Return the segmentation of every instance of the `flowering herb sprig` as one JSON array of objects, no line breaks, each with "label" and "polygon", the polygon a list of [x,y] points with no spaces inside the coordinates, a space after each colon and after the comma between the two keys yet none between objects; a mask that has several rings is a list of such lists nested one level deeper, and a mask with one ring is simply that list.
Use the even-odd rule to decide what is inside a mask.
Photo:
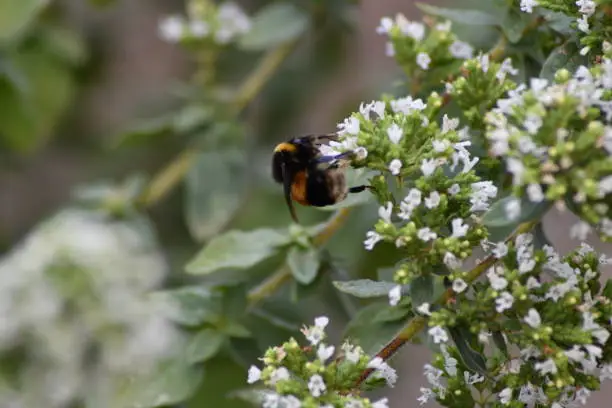
[{"label": "flowering herb sprig", "polygon": [[355,383],[366,368],[373,368],[375,372],[364,385],[370,387],[382,384],[394,386],[397,379],[396,371],[379,358],[371,359],[360,347],[345,341],[336,353],[336,347],[324,342],[327,336],[325,331],[329,321],[328,317],[322,316],[315,319],[315,324],[301,329],[309,344],[303,348],[295,339],[291,339],[280,346],[269,349],[261,359],[264,365],[263,369],[251,365],[248,374],[248,382],[252,384],[261,382],[274,391],[263,393],[263,407],[312,408],[326,407],[331,408],[355,407],[372,408],[388,408],[387,398],[372,401],[355,393]]}]

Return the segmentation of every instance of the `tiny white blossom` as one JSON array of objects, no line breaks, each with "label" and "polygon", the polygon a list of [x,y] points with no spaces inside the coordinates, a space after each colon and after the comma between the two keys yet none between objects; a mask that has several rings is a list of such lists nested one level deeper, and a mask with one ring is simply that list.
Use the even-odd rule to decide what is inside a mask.
[{"label": "tiny white blossom", "polygon": [[508,246],[504,243],[506,242],[498,242],[500,243],[496,243],[496,245],[494,249],[493,250],[493,255],[497,258],[499,259],[507,255],[508,251]]},{"label": "tiny white blossom", "polygon": [[527,324],[533,328],[538,328],[541,324],[541,318],[537,310],[533,308],[532,308],[530,309],[529,309],[528,313],[524,320]]},{"label": "tiny white blossom", "polygon": [[417,311],[422,314],[427,316],[431,315],[430,306],[430,304],[428,303],[422,303],[421,305],[417,307]]},{"label": "tiny white blossom", "polygon": [[449,51],[453,57],[460,59],[468,59],[472,58],[473,54],[473,47],[467,43],[458,40],[452,43],[449,47]]},{"label": "tiny white blossom", "polygon": [[581,220],[574,224],[570,228],[570,238],[579,240],[581,241],[586,240],[592,229],[590,225],[586,222]]},{"label": "tiny white blossom", "polygon": [[423,159],[422,163],[420,167],[421,170],[424,176],[427,177],[433,174],[437,167],[436,160],[434,159]]},{"label": "tiny white blossom", "polygon": [[335,348],[335,347],[331,345],[326,347],[324,344],[320,344],[317,350],[317,355],[320,360],[324,363],[333,355]]},{"label": "tiny white blossom", "polygon": [[249,368],[248,373],[248,378],[247,380],[248,384],[252,384],[260,380],[261,376],[261,370],[257,367],[253,365]]},{"label": "tiny white blossom", "polygon": [[311,376],[308,383],[308,387],[310,391],[311,395],[317,398],[326,392],[326,387],[325,383],[323,379],[320,375],[316,374]]},{"label": "tiny white blossom", "polygon": [[402,289],[401,285],[396,285],[388,292],[389,304],[392,306],[396,306],[399,302],[401,298],[401,289]]},{"label": "tiny white blossom", "polygon": [[388,128],[387,129],[387,134],[392,143],[397,144],[398,144],[401,139],[403,135],[403,130],[395,123],[394,123]]},{"label": "tiny white blossom", "polygon": [[523,125],[527,132],[533,135],[534,135],[538,132],[541,127],[543,123],[542,119],[539,115],[531,113],[528,113]]},{"label": "tiny white blossom", "polygon": [[499,80],[503,80],[507,74],[513,75],[517,75],[519,71],[512,66],[512,60],[509,58],[505,58],[507,59],[504,59],[496,76]]},{"label": "tiny white blossom", "polygon": [[448,140],[444,139],[442,140],[433,140],[432,142],[434,150],[435,151],[439,153],[444,152],[450,147],[450,143]]},{"label": "tiny white blossom", "polygon": [[391,217],[393,209],[393,205],[391,202],[387,202],[385,206],[383,206],[379,207],[378,214],[381,219],[387,223],[391,223]]},{"label": "tiny white blossom", "polygon": [[389,408],[388,402],[388,398],[383,398],[373,403],[371,407],[374,408]]},{"label": "tiny white blossom", "polygon": [[437,238],[437,234],[430,229],[429,227],[424,227],[426,228],[422,228],[417,231],[417,237],[421,240],[425,242],[427,242],[431,240],[435,240]]},{"label": "tiny white blossom", "polygon": [[433,209],[437,207],[440,203],[440,196],[438,192],[434,191],[430,193],[429,197],[425,198],[425,206],[429,209]]},{"label": "tiny white blossom", "polygon": [[487,273],[487,278],[488,278],[492,288],[496,290],[502,290],[506,288],[508,284],[508,281],[503,277],[498,275],[492,267]]},{"label": "tiny white blossom", "polygon": [[516,199],[512,199],[505,204],[504,209],[507,217],[511,220],[516,220],[520,216],[521,210],[521,204],[520,200]]},{"label": "tiny white blossom", "polygon": [[467,287],[468,286],[466,282],[462,279],[460,278],[453,280],[452,288],[454,292],[459,293],[463,292]]},{"label": "tiny white blossom", "polygon": [[287,395],[282,397],[279,406],[280,406],[284,408],[301,408],[302,404],[300,400],[296,397],[292,395]]},{"label": "tiny white blossom", "polygon": [[359,119],[351,116],[347,118],[341,123],[337,125],[338,130],[339,128],[338,134],[343,135],[341,134],[357,135],[360,130],[360,124]]},{"label": "tiny white blossom", "polygon": [[385,55],[389,57],[394,57],[395,55],[395,49],[393,43],[389,41],[388,40],[385,44]]},{"label": "tiny white blossom", "polygon": [[161,21],[159,25],[159,35],[163,40],[171,43],[175,43],[179,41],[182,37],[184,31],[185,23],[184,19],[180,16],[168,16]]},{"label": "tiny white blossom", "polygon": [[455,183],[447,190],[450,195],[453,196],[457,195],[460,191],[461,190],[459,185],[456,183]]},{"label": "tiny white blossom", "polygon": [[544,195],[541,187],[540,184],[532,183],[533,184],[529,184],[526,190],[528,196],[530,201],[533,202],[542,202],[544,199]]},{"label": "tiny white blossom", "polygon": [[479,63],[480,63],[482,71],[485,73],[487,73],[489,68],[490,63],[488,54],[482,54],[477,57]]},{"label": "tiny white blossom", "polygon": [[505,388],[499,393],[499,397],[500,401],[503,405],[507,405],[511,400],[512,402],[512,394],[513,392],[511,388]]},{"label": "tiny white blossom", "polygon": [[577,0],[575,4],[580,7],[579,8],[579,12],[586,15],[590,16],[594,13],[596,9],[596,5],[595,1],[591,0]]},{"label": "tiny white blossom", "polygon": [[402,167],[402,162],[398,159],[393,159],[390,163],[388,167],[390,172],[394,175],[398,175],[399,174]]},{"label": "tiny white blossom", "polygon": [[417,399],[417,400],[421,406],[426,404],[430,399],[435,399],[435,394],[430,388],[426,388],[422,387],[420,389],[421,394]]},{"label": "tiny white blossom", "polygon": [[443,121],[442,126],[441,133],[444,134],[457,128],[459,124],[459,119],[457,118],[449,118],[448,115],[444,114],[443,117]]},{"label": "tiny white blossom", "polygon": [[577,25],[579,30],[585,33],[589,33],[590,32],[588,20],[588,16],[585,14],[584,14],[580,17],[582,18],[577,19]]},{"label": "tiny white blossom", "polygon": [[360,146],[353,150],[353,152],[357,160],[363,160],[367,157],[368,153],[367,149],[363,147]]},{"label": "tiny white blossom", "polygon": [[354,364],[358,363],[362,354],[362,349],[358,346],[351,345],[350,343],[346,342],[344,343],[343,343],[341,347],[345,357],[347,361],[348,361]]},{"label": "tiny white blossom", "polygon": [[388,17],[384,17],[382,18],[381,18],[379,26],[375,29],[378,34],[388,34],[392,28],[394,24],[392,19]]},{"label": "tiny white blossom", "polygon": [[463,237],[466,235],[469,228],[469,224],[463,224],[463,219],[459,218],[456,218],[452,220],[452,237],[458,238]]},{"label": "tiny white blossom", "polygon": [[393,387],[397,380],[397,374],[395,370],[391,367],[380,357],[376,357],[368,363],[367,367],[375,369],[375,375],[381,378],[384,378],[388,386]]},{"label": "tiny white blossom", "polygon": [[196,37],[197,38],[202,38],[206,36],[210,31],[210,29],[207,23],[203,21],[191,21],[189,24],[189,30],[192,36]]},{"label": "tiny white blossom", "polygon": [[499,314],[506,310],[511,308],[513,304],[514,300],[513,295],[506,291],[502,293],[501,293],[499,297],[495,300],[496,306],[496,310]]},{"label": "tiny white blossom", "polygon": [[376,244],[380,241],[382,240],[382,236],[376,232],[374,231],[368,231],[366,234],[366,239],[364,242],[364,246],[366,250],[371,251]]},{"label": "tiny white blossom", "polygon": [[424,38],[425,32],[425,27],[422,23],[418,22],[413,22],[408,20],[401,14],[396,17],[396,22],[402,33],[416,40],[416,41],[420,41]]},{"label": "tiny white blossom", "polygon": [[427,70],[429,67],[430,62],[431,64],[431,59],[429,55],[427,53],[421,52],[419,54],[418,52],[416,59],[417,65],[423,69],[423,70]]},{"label": "tiny white blossom", "polygon": [[428,330],[428,334],[433,338],[434,343],[438,344],[447,342],[449,338],[447,332],[440,326],[434,326]]},{"label": "tiny white blossom", "polygon": [[455,255],[450,252],[446,252],[443,259],[444,264],[451,269],[457,269],[461,268],[462,264],[462,261],[455,256]]},{"label": "tiny white blossom", "polygon": [[531,13],[533,12],[533,8],[537,6],[539,4],[537,0],[521,0],[520,5],[520,10],[527,13]]},{"label": "tiny white blossom", "polygon": [[556,365],[552,359],[549,359],[542,362],[539,362],[534,365],[535,370],[539,371],[541,375],[551,374],[555,374],[557,373],[557,369]]},{"label": "tiny white blossom", "polygon": [[279,367],[272,372],[269,380],[271,384],[275,384],[279,381],[281,381],[286,380],[290,378],[290,374],[287,368],[283,367]]}]

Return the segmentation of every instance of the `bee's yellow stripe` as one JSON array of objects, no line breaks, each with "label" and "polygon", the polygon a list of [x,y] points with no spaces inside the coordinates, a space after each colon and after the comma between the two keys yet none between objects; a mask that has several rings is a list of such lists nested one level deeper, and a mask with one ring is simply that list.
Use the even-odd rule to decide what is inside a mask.
[{"label": "bee's yellow stripe", "polygon": [[294,152],[298,149],[297,148],[294,144],[284,142],[279,144],[275,147],[274,152],[279,152],[283,151],[290,152]]}]

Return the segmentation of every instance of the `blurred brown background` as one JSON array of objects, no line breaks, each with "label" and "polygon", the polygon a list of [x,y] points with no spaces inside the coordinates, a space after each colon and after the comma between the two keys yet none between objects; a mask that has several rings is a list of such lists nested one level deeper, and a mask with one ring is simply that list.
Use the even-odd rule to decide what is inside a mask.
[{"label": "blurred brown background", "polygon": [[[94,57],[102,61],[90,82],[80,94],[69,119],[70,127],[65,130],[72,135],[60,143],[55,143],[28,157],[6,157],[0,171],[0,249],[5,250],[38,222],[68,200],[72,188],[79,183],[100,178],[121,177],[129,173],[131,158],[123,158],[113,167],[103,164],[107,159],[94,154],[94,146],[129,124],[134,118],[159,112],[172,104],[170,89],[177,81],[187,79],[191,66],[186,54],[176,47],[160,40],[157,35],[157,25],[161,16],[182,10],[182,4],[176,1],[124,0],[107,9],[99,10],[79,0],[66,1],[69,24],[79,28],[94,45]],[[420,19],[420,14],[410,1],[390,0],[364,0],[359,9],[359,23],[343,67],[315,94],[311,96],[296,127],[296,133],[332,129],[341,118],[334,115],[336,106],[357,97],[366,89],[379,86],[393,78],[396,72],[393,60],[384,55],[384,39],[374,31],[382,16],[403,12],[411,19]],[[429,360],[425,347],[408,346],[394,362],[400,371],[400,384],[391,394],[391,407],[417,407],[416,398],[420,395],[419,388],[427,385],[422,375],[423,364]],[[569,229],[575,220],[571,214],[554,211],[545,218],[545,232],[563,253],[576,246],[578,242],[569,239]],[[163,155],[136,158],[140,168],[156,169],[167,157]],[[589,407],[610,406],[605,401],[612,397],[612,390],[606,389],[590,398]],[[596,249],[612,257],[612,246],[591,242]]]}]

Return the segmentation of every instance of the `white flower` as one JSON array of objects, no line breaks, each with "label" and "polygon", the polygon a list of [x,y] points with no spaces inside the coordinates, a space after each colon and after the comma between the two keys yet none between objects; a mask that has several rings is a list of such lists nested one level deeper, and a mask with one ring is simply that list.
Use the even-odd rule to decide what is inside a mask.
[{"label": "white flower", "polygon": [[248,378],[247,380],[248,384],[252,384],[260,380],[261,376],[261,370],[257,367],[253,365],[249,368],[248,373]]},{"label": "white flower", "polygon": [[462,279],[460,278],[453,280],[452,288],[454,292],[459,293],[463,292],[467,287],[468,286],[466,282]]},{"label": "white flower", "polygon": [[343,135],[341,134],[357,135],[360,130],[360,123],[358,118],[352,117],[345,118],[343,122],[337,125],[338,130],[339,128],[338,134]]},{"label": "white flower", "polygon": [[437,167],[436,160],[434,159],[423,159],[422,163],[420,167],[421,170],[424,176],[427,177],[433,174]]},{"label": "white flower", "polygon": [[580,17],[582,18],[577,19],[578,27],[579,30],[585,33],[589,33],[590,32],[588,20],[588,16],[585,14],[584,14]]},{"label": "white flower", "polygon": [[514,198],[510,200],[505,204],[504,208],[506,216],[511,220],[516,220],[520,216],[521,210],[521,203],[519,199]]},{"label": "white flower", "polygon": [[329,345],[331,346],[326,347],[324,344],[320,344],[317,351],[317,355],[320,360],[324,363],[333,355],[335,348],[336,347]]},{"label": "white flower", "polygon": [[189,24],[189,30],[192,36],[196,37],[197,38],[202,38],[206,36],[210,31],[209,27],[207,23],[203,21],[191,21]]},{"label": "white flower", "polygon": [[268,392],[264,394],[264,400],[262,404],[262,408],[279,408],[280,400],[281,400],[281,396],[275,393],[269,392]]},{"label": "white flower", "polygon": [[462,261],[455,256],[455,255],[450,252],[446,252],[443,259],[444,264],[451,269],[457,269],[461,268],[462,264]]},{"label": "white flower", "polygon": [[374,101],[374,100],[367,104],[361,103],[359,109],[361,114],[367,119],[374,119],[370,116],[373,111],[376,115],[375,119],[383,118],[385,114],[386,103],[382,101]]},{"label": "white flower", "polygon": [[458,40],[452,43],[449,47],[449,51],[453,57],[460,59],[468,59],[472,58],[473,54],[473,47],[467,43]]},{"label": "white flower", "polygon": [[390,101],[391,108],[394,112],[408,114],[414,111],[420,111],[426,108],[426,106],[421,99],[416,99],[414,100],[409,96],[405,97]]},{"label": "white flower", "polygon": [[459,185],[456,183],[455,183],[447,190],[450,195],[453,196],[457,195],[460,191],[461,190]]},{"label": "white flower", "polygon": [[543,124],[542,118],[539,115],[531,113],[528,113],[523,125],[527,132],[533,135],[535,135]]},{"label": "white flower", "polygon": [[279,407],[288,408],[301,408],[302,404],[300,400],[296,397],[292,395],[282,396],[279,406]]},{"label": "white flower", "polygon": [[418,229],[417,236],[421,241],[427,242],[431,240],[435,240],[437,238],[437,234],[430,229],[429,227]]},{"label": "white flower", "polygon": [[586,240],[592,229],[590,225],[586,222],[581,220],[574,224],[570,228],[570,238],[579,240],[581,241]]},{"label": "white flower", "polygon": [[425,206],[429,209],[433,209],[437,207],[440,203],[440,196],[438,192],[434,191],[430,193],[430,195],[425,200]]},{"label": "white flower", "polygon": [[608,379],[612,379],[612,364],[604,364],[601,368],[599,380],[602,381]]},{"label": "white flower", "polygon": [[469,228],[469,224],[463,224],[463,219],[459,218],[456,218],[452,220],[452,237],[458,238],[463,237],[466,235]]},{"label": "white flower", "polygon": [[354,154],[357,160],[363,160],[368,156],[368,152],[366,148],[360,146],[353,150],[353,154]]},{"label": "white flower", "polygon": [[393,26],[393,21],[391,18],[387,17],[383,17],[380,21],[380,25],[376,28],[376,32],[379,34],[388,34],[392,28]]},{"label": "white flower", "polygon": [[497,274],[494,268],[491,268],[487,273],[487,278],[488,278],[492,288],[496,290],[502,290],[506,288],[508,284],[508,281],[503,277]]},{"label": "white flower", "polygon": [[482,54],[478,56],[477,59],[481,66],[482,71],[485,73],[487,73],[489,68],[489,63],[490,63],[488,54]]},{"label": "white flower", "polygon": [[541,324],[541,318],[537,310],[533,308],[532,308],[530,309],[529,309],[528,313],[524,320],[527,324],[533,328],[538,328]]},{"label": "white flower", "polygon": [[433,338],[434,343],[438,344],[440,343],[444,343],[448,341],[448,335],[444,329],[440,326],[434,326],[428,330],[428,334]]},{"label": "white flower", "polygon": [[388,398],[383,398],[373,403],[372,404],[372,408],[389,408],[388,402]]},{"label": "white flower", "polygon": [[392,123],[387,129],[387,134],[392,143],[397,144],[398,144],[401,139],[403,135],[403,130],[396,123]]},{"label": "white flower", "polygon": [[506,58],[502,63],[498,72],[495,77],[502,81],[506,76],[506,74],[517,75],[519,71],[512,66],[512,61],[510,58]]},{"label": "white flower", "polygon": [[580,7],[579,10],[580,13],[583,14],[590,16],[591,15],[595,12],[596,7],[596,3],[592,0],[577,0],[575,4]]},{"label": "white flower", "polygon": [[275,384],[280,381],[286,380],[290,378],[290,374],[287,368],[283,367],[279,367],[272,372],[269,380],[271,384]]},{"label": "white flower", "polygon": [[538,371],[539,371],[541,375],[551,374],[555,374],[557,373],[557,369],[556,365],[552,359],[548,359],[543,362],[539,362],[535,364],[534,368]]},{"label": "white flower", "polygon": [[431,315],[430,306],[430,304],[425,302],[426,303],[423,303],[419,306],[417,307],[417,311],[422,314],[427,316]]},{"label": "white flower", "polygon": [[329,323],[329,318],[325,316],[320,316],[316,318],[315,318],[314,322],[316,327],[321,329],[324,330],[327,326]]},{"label": "white flower", "polygon": [[499,314],[506,310],[511,308],[513,304],[514,300],[513,295],[506,291],[502,293],[501,293],[499,297],[495,300],[496,306],[496,310]]},{"label": "white flower", "polygon": [[480,182],[472,183],[471,186],[472,193],[470,197],[470,202],[472,205],[470,210],[474,212],[481,211],[486,211],[489,207],[489,200],[497,195],[497,187],[490,181],[482,181]]},{"label": "white flower", "polygon": [[512,394],[513,392],[511,388],[505,388],[499,393],[499,397],[500,401],[503,405],[507,405],[511,400],[512,402]]},{"label": "white flower", "polygon": [[395,55],[395,51],[393,43],[389,41],[388,40],[385,44],[385,55],[389,57],[394,57]]},{"label": "white flower", "polygon": [[419,190],[415,188],[411,188],[406,196],[403,201],[405,202],[412,207],[416,207],[421,204],[422,198],[422,192]]},{"label": "white flower", "polygon": [[444,22],[436,24],[435,27],[436,30],[444,32],[448,32],[450,31],[452,26],[452,22],[449,20],[445,20]]},{"label": "white flower", "polygon": [[444,139],[440,140],[433,140],[432,142],[434,150],[435,151],[439,153],[444,152],[450,147],[450,143],[447,139]]},{"label": "white flower", "polygon": [[427,70],[429,67],[430,62],[431,64],[431,59],[429,55],[427,53],[421,52],[419,54],[418,52],[416,59],[417,65],[423,69],[423,70]]},{"label": "white flower", "polygon": [[371,251],[376,244],[380,241],[382,240],[382,236],[376,232],[374,231],[368,231],[366,234],[366,239],[364,242],[364,246],[366,250]]},{"label": "white flower", "polygon": [[401,298],[401,289],[402,289],[401,285],[396,285],[388,292],[389,304],[392,306],[396,306],[399,302]]},{"label": "white flower", "polygon": [[311,395],[317,398],[319,397],[326,392],[326,386],[323,379],[320,375],[316,374],[312,376],[311,375],[308,385]]},{"label": "white flower", "polygon": [[424,37],[425,31],[425,27],[422,23],[418,22],[413,22],[408,20],[400,13],[396,18],[396,22],[401,32],[405,35],[409,36],[417,41],[421,41]]},{"label": "white flower", "polygon": [[508,251],[508,246],[503,242],[499,242],[493,250],[493,255],[497,258],[499,259],[507,255]]},{"label": "white flower", "polygon": [[522,184],[522,179],[525,169],[522,161],[518,159],[513,157],[509,157],[506,161],[508,171],[513,175],[513,181],[514,185],[518,185]]},{"label": "white flower", "polygon": [[379,217],[387,223],[391,223],[391,217],[393,209],[393,205],[391,202],[387,202],[385,206],[383,206],[379,207],[378,213]]},{"label": "white flower", "polygon": [[342,344],[341,348],[344,354],[345,359],[350,362],[354,364],[358,363],[362,354],[362,349],[358,346],[354,346],[347,342],[346,342]]},{"label": "white flower", "polygon": [[310,343],[312,345],[318,345],[322,340],[325,336],[325,329],[329,322],[329,318],[325,316],[315,318],[315,325],[310,327],[304,327],[301,331]]},{"label": "white flower", "polygon": [[530,201],[533,202],[542,202],[544,199],[544,195],[541,187],[540,184],[532,183],[533,184],[529,184],[526,190],[528,196]]},{"label": "white flower", "polygon": [[159,24],[159,36],[165,41],[172,43],[176,43],[182,38],[184,30],[185,24],[183,17],[179,16],[168,16],[162,20]]},{"label": "white flower", "polygon": [[538,1],[536,0],[521,0],[520,5],[520,10],[527,13],[532,13],[534,7],[538,6]]},{"label": "white flower", "polygon": [[435,399],[435,394],[430,388],[426,388],[422,387],[420,389],[421,394],[417,399],[421,406],[426,404],[430,399]]},{"label": "white flower", "polygon": [[380,357],[376,357],[368,363],[367,367],[375,369],[375,375],[381,378],[384,378],[388,386],[393,387],[397,380],[397,374],[395,370],[391,367]]},{"label": "white flower", "polygon": [[598,188],[599,192],[602,196],[612,192],[612,175],[610,175],[600,180]]},{"label": "white flower", "polygon": [[399,174],[402,167],[402,162],[398,159],[393,159],[390,163],[388,167],[390,172],[394,175],[398,175]]},{"label": "white flower", "polygon": [[447,114],[443,114],[443,120],[441,133],[444,134],[457,128],[459,124],[459,119],[457,118],[449,118]]}]

